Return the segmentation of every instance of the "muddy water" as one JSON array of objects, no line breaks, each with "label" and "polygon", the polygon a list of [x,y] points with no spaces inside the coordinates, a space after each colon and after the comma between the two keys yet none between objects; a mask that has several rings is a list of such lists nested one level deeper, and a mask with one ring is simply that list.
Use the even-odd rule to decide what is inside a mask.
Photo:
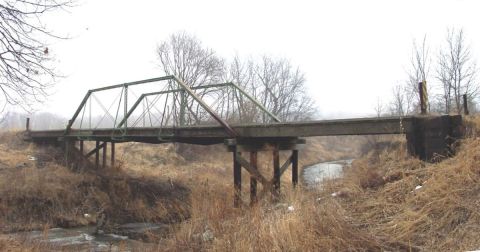
[{"label": "muddy water", "polygon": [[155,248],[155,244],[150,244],[141,240],[150,234],[155,234],[165,232],[167,228],[167,225],[147,223],[130,223],[121,225],[117,228],[115,233],[94,234],[95,230],[95,226],[90,226],[66,229],[60,228],[54,228],[43,231],[34,231],[11,234],[9,236],[15,236],[25,241],[38,242],[44,243],[54,249],[62,249],[80,251],[130,251],[137,247],[148,248]]},{"label": "muddy water", "polygon": [[320,163],[310,166],[304,168],[302,172],[302,177],[304,182],[308,187],[312,188],[316,187],[321,186],[323,180],[328,179],[337,178],[341,176],[343,171],[344,167],[350,166],[353,160],[352,159],[348,160],[340,160]]}]

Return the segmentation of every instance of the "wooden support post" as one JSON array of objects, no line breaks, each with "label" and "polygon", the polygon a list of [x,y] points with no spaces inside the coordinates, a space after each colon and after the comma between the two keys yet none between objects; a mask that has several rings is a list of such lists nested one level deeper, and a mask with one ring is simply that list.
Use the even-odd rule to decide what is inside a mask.
[{"label": "wooden support post", "polygon": [[102,168],[105,169],[106,167],[107,151],[107,144],[108,146],[107,142],[104,142],[102,150]]},{"label": "wooden support post", "polygon": [[292,183],[294,187],[296,187],[298,183],[298,150],[293,150],[292,153]]},{"label": "wooden support post", "polygon": [[84,166],[84,141],[82,140],[79,141],[80,157],[80,168],[83,168]]},{"label": "wooden support post", "polygon": [[27,132],[30,131],[30,118],[26,118],[26,130]]},{"label": "wooden support post", "polygon": [[65,147],[64,145],[65,151],[65,165],[68,169],[69,167],[68,159],[69,155],[69,140],[65,138],[64,143]]},{"label": "wooden support post", "polygon": [[426,86],[426,82],[425,80],[419,83],[419,93],[421,114],[423,115],[427,114],[427,105],[428,99]]},{"label": "wooden support post", "polygon": [[81,140],[79,142],[80,147],[79,145],[80,151],[80,153],[83,157],[84,151],[84,142],[85,141]]},{"label": "wooden support post", "polygon": [[274,200],[276,200],[279,198],[280,194],[280,177],[281,173],[280,170],[279,151],[277,147],[273,152],[273,188],[272,195]]},{"label": "wooden support post", "polygon": [[96,141],[95,159],[95,168],[98,169],[99,167],[99,145],[100,145],[99,141]]},{"label": "wooden support post", "polygon": [[233,153],[234,169],[233,168],[234,184],[234,207],[240,207],[241,205],[241,165],[237,160],[237,155],[241,155],[239,151],[238,153],[236,149]]},{"label": "wooden support post", "polygon": [[115,165],[115,144],[112,140],[111,145],[111,167],[113,168]]},{"label": "wooden support post", "polygon": [[464,113],[465,115],[469,115],[468,104],[467,94],[464,94],[463,97],[463,107]]},{"label": "wooden support post", "polygon": [[[254,176],[250,176],[250,204],[253,205],[257,202],[257,181]],[[257,163],[257,152],[252,151],[251,153],[250,151],[250,164],[253,169],[258,170]]]}]

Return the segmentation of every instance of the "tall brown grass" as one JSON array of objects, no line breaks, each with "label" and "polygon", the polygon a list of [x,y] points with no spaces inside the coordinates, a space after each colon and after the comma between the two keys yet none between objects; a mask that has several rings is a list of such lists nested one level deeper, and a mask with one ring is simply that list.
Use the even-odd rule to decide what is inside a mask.
[{"label": "tall brown grass", "polygon": [[435,251],[453,250],[458,251],[472,250],[480,248],[480,241],[478,237],[480,229],[479,195],[480,189],[480,140],[476,137],[475,133],[480,120],[476,118],[471,118],[467,121],[470,128],[470,133],[457,150],[457,155],[441,162],[432,164],[422,162],[407,155],[404,145],[396,150],[381,153],[374,157],[372,155],[355,161],[353,167],[345,172],[344,178],[337,182],[335,190],[348,191],[347,197],[340,199],[340,204],[347,210],[347,214],[361,223],[367,231],[382,239],[388,245],[396,245],[404,248]]},{"label": "tall brown grass", "polygon": [[[233,194],[231,153],[226,153],[221,146],[189,147],[190,155],[187,159],[175,152],[176,145],[119,144],[117,168],[96,172],[75,173],[50,160],[39,170],[35,163],[14,169],[31,152],[41,153],[42,148],[26,145],[20,148],[9,148],[17,142],[6,139],[0,146],[0,164],[7,168],[0,171],[1,218],[2,226],[14,227],[12,216],[17,216],[18,225],[25,228],[28,223],[36,223],[37,227],[59,225],[60,216],[75,216],[86,211],[93,211],[100,206],[109,207],[116,221],[126,221],[120,216],[128,216],[149,221],[172,219],[183,221],[172,223],[170,233],[156,238],[158,250],[179,251],[374,251],[458,250],[478,249],[479,217],[480,142],[477,138],[478,119],[468,119],[469,137],[462,141],[456,156],[435,164],[426,163],[408,156],[403,138],[382,138],[383,142],[394,142],[388,146],[375,147],[375,140],[362,138],[323,138],[307,139],[310,143],[299,153],[303,166],[322,161],[356,157],[367,149],[377,148],[367,155],[356,159],[351,167],[345,169],[343,178],[333,180],[316,189],[290,188],[290,174],[286,173],[282,180],[282,196],[279,202],[272,203],[267,196],[253,207],[232,208]],[[268,152],[260,155],[260,171],[271,177],[272,157]],[[248,173],[243,171],[243,200],[248,201]],[[73,221],[78,226],[87,222],[79,217]],[[28,212],[22,212],[21,207],[29,207]],[[360,148],[366,142],[372,147]],[[27,195],[36,195],[35,201]],[[282,160],[289,154],[283,153]],[[79,189],[85,184],[87,189]],[[182,213],[173,217],[174,213]]]}]

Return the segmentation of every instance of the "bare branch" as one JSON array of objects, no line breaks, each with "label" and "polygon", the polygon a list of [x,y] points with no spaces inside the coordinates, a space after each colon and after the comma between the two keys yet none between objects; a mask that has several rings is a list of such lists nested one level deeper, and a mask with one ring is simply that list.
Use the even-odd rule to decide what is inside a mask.
[{"label": "bare branch", "polygon": [[54,0],[8,0],[0,4],[0,89],[3,94],[3,99],[0,99],[3,105],[7,104],[20,106],[26,110],[30,109],[34,103],[41,102],[46,98],[48,89],[56,76],[54,69],[49,65],[50,55],[49,49],[45,42],[48,37],[61,38],[50,32],[41,21],[43,16],[48,12],[72,6],[72,0],[64,0],[60,1]]}]

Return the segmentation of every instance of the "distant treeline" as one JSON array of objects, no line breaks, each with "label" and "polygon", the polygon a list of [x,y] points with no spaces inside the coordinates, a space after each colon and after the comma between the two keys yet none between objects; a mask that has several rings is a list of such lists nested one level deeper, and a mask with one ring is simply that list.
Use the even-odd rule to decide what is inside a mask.
[{"label": "distant treeline", "polygon": [[25,114],[27,113],[11,112],[7,112],[3,117],[0,122],[0,131],[11,130],[24,130],[26,126],[26,118],[30,118],[30,128],[39,130],[60,129],[65,128],[68,119],[51,113],[45,112],[37,113],[30,115]]}]

